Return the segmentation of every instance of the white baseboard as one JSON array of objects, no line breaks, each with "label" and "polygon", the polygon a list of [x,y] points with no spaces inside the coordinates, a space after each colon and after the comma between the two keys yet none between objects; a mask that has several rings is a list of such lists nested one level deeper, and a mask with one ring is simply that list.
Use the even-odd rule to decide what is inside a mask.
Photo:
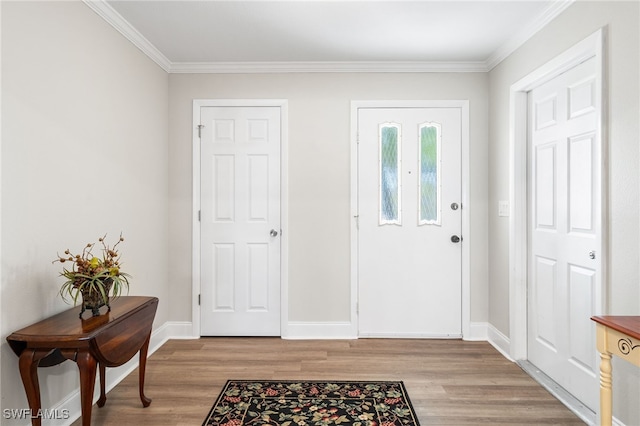
[{"label": "white baseboard", "polygon": [[[151,339],[149,344],[148,357],[152,354],[164,344],[168,339],[187,339],[192,338],[193,331],[191,322],[167,322],[152,331]],[[57,419],[43,419],[42,426],[68,426],[81,417],[81,411],[80,392],[79,389],[64,397],[50,412],[61,414],[57,417],[66,417]],[[139,366],[139,356],[135,355],[131,360],[121,366],[107,369],[105,385],[107,393]],[[100,396],[99,383],[99,377],[97,377],[94,392],[94,405]]]},{"label": "white baseboard", "polygon": [[310,339],[358,339],[357,332],[352,323],[348,322],[289,322],[285,331],[282,336],[283,339],[299,340]]},{"label": "white baseboard", "polygon": [[[312,339],[347,339],[370,338],[457,338],[461,336],[422,334],[411,334],[391,333],[387,334],[383,333],[367,334],[358,333],[357,329],[351,322],[289,322],[282,334],[283,339],[299,340]],[[466,340],[487,340],[486,333],[487,323],[472,323],[468,334],[470,335],[462,337]]]},{"label": "white baseboard", "polygon": [[415,333],[406,333],[394,332],[392,333],[360,333],[359,338],[389,339],[460,339],[461,335],[441,334]]},{"label": "white baseboard", "polygon": [[612,418],[612,426],[626,426],[625,423],[622,422],[614,416]]},{"label": "white baseboard", "polygon": [[162,328],[162,332],[164,335],[163,343],[170,339],[198,339],[201,337],[194,334],[193,323],[189,321],[183,321],[181,322],[175,321],[171,322],[168,322],[158,329],[159,333]]},{"label": "white baseboard", "polygon": [[471,322],[469,326],[467,333],[463,333],[463,340],[470,341],[488,341],[488,330],[489,324],[485,322]]},{"label": "white baseboard", "polygon": [[510,341],[508,337],[507,337],[492,325],[488,323],[487,334],[487,341],[495,348],[506,358],[515,363],[515,361],[510,355]]}]

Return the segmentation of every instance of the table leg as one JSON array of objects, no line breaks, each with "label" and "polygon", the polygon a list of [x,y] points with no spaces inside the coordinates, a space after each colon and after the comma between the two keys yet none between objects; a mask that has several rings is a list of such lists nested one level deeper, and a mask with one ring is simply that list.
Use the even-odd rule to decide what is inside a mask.
[{"label": "table leg", "polygon": [[611,363],[612,353],[601,352],[600,375],[600,426],[612,426],[612,367]]},{"label": "table leg", "polygon": [[142,346],[140,350],[139,367],[139,388],[140,398],[144,407],[148,407],[153,400],[144,395],[144,388],[146,367],[148,348],[150,342],[151,332],[150,332],[147,338]]},{"label": "table leg", "polygon": [[106,401],[106,368],[104,364],[103,363],[99,363],[100,385],[100,397],[97,402],[98,407],[102,407],[105,405]]},{"label": "table leg", "polygon": [[37,370],[39,361],[49,352],[38,351],[33,349],[25,349],[21,354],[19,360],[19,368],[31,413],[31,422],[33,426],[41,426],[41,419],[38,415],[41,408],[41,403],[39,385]]},{"label": "table leg", "polygon": [[93,401],[93,392],[95,383],[97,362],[95,358],[88,352],[79,352],[76,359],[80,375],[81,408],[82,416],[82,426],[90,426],[91,422],[91,413]]}]

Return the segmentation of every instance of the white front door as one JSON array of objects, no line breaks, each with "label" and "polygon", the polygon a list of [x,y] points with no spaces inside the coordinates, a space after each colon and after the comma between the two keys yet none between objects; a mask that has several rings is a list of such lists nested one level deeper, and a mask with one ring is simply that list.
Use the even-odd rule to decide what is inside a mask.
[{"label": "white front door", "polygon": [[461,233],[461,108],[358,108],[358,214],[358,301],[359,337],[461,337],[462,282],[461,277]]},{"label": "white front door", "polygon": [[597,135],[596,90],[596,60],[592,58],[529,92],[530,130],[529,163],[529,234],[530,238],[528,292],[528,358],[530,362],[587,406],[596,412],[598,397],[598,357],[595,348],[595,329],[590,319],[599,305],[601,254],[596,251],[600,245],[600,149]]},{"label": "white front door", "polygon": [[201,335],[253,336],[280,335],[280,182],[281,112],[279,107],[201,107],[201,184]]}]

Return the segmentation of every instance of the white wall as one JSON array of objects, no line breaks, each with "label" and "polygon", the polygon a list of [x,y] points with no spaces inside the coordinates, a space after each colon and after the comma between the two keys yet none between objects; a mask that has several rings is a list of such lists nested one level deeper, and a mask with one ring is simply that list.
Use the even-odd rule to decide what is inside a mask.
[{"label": "white wall", "polygon": [[[639,213],[640,209],[639,162],[639,74],[640,35],[638,28],[640,13],[638,2],[606,2],[580,1],[573,5],[508,58],[490,72],[489,173],[489,236],[489,321],[500,331],[509,337],[509,295],[508,218],[498,217],[496,211],[498,200],[509,200],[509,90],[511,85],[554,57],[602,27],[607,26],[608,40],[606,44],[608,65],[607,69],[609,89],[608,105],[609,125],[608,140],[609,172],[609,237],[610,257],[608,276],[608,315],[638,315],[640,311],[640,276],[639,272],[640,248]],[[638,404],[640,377],[637,370],[616,362],[614,374],[615,415],[628,424],[640,424],[640,408]]]},{"label": "white wall", "polygon": [[[126,239],[122,246],[124,269],[133,275],[130,294],[157,296],[161,299],[155,325],[166,323],[169,314],[168,295],[168,79],[168,75],[81,2],[2,2],[2,75],[1,230],[2,274],[1,339],[2,363],[1,374],[2,408],[28,408],[18,371],[18,359],[10,350],[5,339],[13,331],[70,307],[58,297],[60,264],[51,264],[57,253],[69,248],[76,251],[105,233],[115,241],[121,231]],[[74,362],[39,370],[43,407],[54,407],[78,388],[78,373]],[[1,424],[12,424],[3,418]]]},{"label": "white wall", "polygon": [[487,185],[487,77],[486,73],[416,74],[327,74],[252,74],[244,75],[196,74],[170,74],[170,126],[171,258],[175,260],[170,279],[184,288],[174,299],[172,314],[175,320],[188,321],[191,317],[191,283],[192,153],[191,149],[192,127],[191,105],[194,98],[229,99],[287,99],[289,103],[289,227],[283,231],[289,234],[289,320],[299,322],[331,322],[350,321],[350,100],[470,99],[470,151],[471,164],[470,213],[473,237],[468,240],[471,245],[471,263],[472,321],[487,322],[487,219],[486,215]]}]

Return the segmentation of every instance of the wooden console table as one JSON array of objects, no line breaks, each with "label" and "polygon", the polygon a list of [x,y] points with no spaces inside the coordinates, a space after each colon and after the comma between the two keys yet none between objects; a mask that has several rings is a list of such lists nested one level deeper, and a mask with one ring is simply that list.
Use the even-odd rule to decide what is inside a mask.
[{"label": "wooden console table", "polygon": [[611,357],[615,355],[635,365],[640,367],[640,316],[595,316],[591,318],[596,324],[597,348],[601,355],[600,372],[600,421],[602,426],[608,426],[612,424],[612,374]]},{"label": "wooden console table", "polygon": [[[105,376],[106,368],[119,366],[130,360],[138,351],[140,352],[139,375],[139,391],[143,406],[147,407],[152,401],[144,395],[144,381],[147,355],[153,322],[159,300],[155,297],[121,296],[111,302],[111,311],[98,316],[85,319],[78,319],[78,306],[15,332],[6,338],[10,346],[19,358],[19,368],[31,412],[40,413],[41,403],[37,368],[56,365],[66,360],[71,360],[77,363],[80,375],[81,408],[83,426],[90,425],[97,365],[99,365],[101,394],[97,406],[102,407],[106,403],[105,384]],[[41,426],[41,418],[33,416],[32,425]]]}]

